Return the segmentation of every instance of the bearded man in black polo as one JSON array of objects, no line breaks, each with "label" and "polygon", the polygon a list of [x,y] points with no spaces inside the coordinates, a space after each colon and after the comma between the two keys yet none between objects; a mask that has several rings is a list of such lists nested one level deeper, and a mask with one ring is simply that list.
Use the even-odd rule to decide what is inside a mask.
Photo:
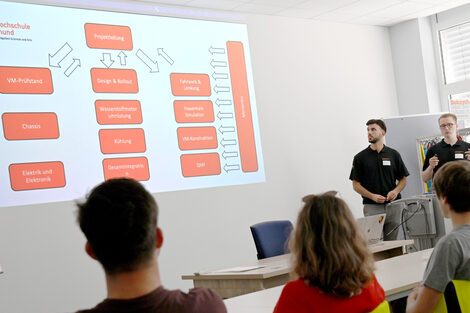
[{"label": "bearded man in black polo", "polygon": [[[352,180],[354,190],[362,196],[364,207],[364,216],[382,214],[386,212],[386,204],[397,199],[401,198],[400,193],[406,185],[406,177],[409,173],[399,153],[395,150],[384,145],[384,137],[386,133],[386,125],[381,119],[371,119],[366,123],[368,135],[369,146],[354,156],[353,165],[349,179]],[[393,225],[386,219],[383,232],[386,234],[393,229]],[[392,236],[397,236],[395,231]],[[395,238],[384,238],[387,239],[397,239]]]}]

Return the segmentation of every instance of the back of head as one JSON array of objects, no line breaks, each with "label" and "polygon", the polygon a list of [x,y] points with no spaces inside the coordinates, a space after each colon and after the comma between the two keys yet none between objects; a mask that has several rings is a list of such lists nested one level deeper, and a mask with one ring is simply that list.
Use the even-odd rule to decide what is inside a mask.
[{"label": "back of head", "polygon": [[78,222],[88,241],[93,252],[108,274],[113,274],[135,270],[148,262],[154,255],[156,243],[157,215],[157,206],[154,199],[141,184],[134,180],[123,178],[109,180],[95,187],[87,197],[86,202],[78,204]]},{"label": "back of head", "polygon": [[384,121],[380,119],[371,119],[367,121],[366,126],[368,126],[374,124],[378,125],[380,128],[386,132],[387,130],[386,125]]},{"label": "back of head", "polygon": [[438,197],[442,198],[446,197],[448,204],[451,206],[452,210],[459,213],[470,212],[470,162],[464,160],[459,161],[454,161],[444,164],[436,173],[433,178],[433,189]]},{"label": "back of head", "polygon": [[291,250],[294,256],[294,272],[302,279],[325,292],[347,297],[357,294],[373,276],[373,260],[364,238],[358,229],[354,218],[345,202],[336,196],[336,192],[332,191],[317,195],[310,195],[303,198],[304,205],[299,214],[296,227],[291,238]]}]

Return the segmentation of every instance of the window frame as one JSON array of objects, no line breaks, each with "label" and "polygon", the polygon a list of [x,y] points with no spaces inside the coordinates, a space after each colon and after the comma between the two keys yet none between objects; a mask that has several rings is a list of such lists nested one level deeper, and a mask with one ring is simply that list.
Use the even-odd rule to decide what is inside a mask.
[{"label": "window frame", "polygon": [[437,72],[439,76],[439,90],[441,107],[442,111],[450,111],[450,99],[451,95],[466,93],[470,93],[470,79],[469,79],[447,84],[445,82],[445,76],[443,64],[444,60],[442,55],[440,31],[445,30],[458,25],[466,23],[470,23],[470,5],[456,8],[436,14],[432,17],[432,32],[433,36],[434,52],[436,59]]}]

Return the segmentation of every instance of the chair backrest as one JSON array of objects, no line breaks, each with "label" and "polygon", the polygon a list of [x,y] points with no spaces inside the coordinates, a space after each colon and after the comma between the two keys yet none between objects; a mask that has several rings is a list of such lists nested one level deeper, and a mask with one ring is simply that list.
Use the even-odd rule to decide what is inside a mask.
[{"label": "chair backrest", "polygon": [[262,259],[287,253],[287,243],[291,232],[293,228],[292,222],[285,220],[281,221],[269,221],[260,223],[250,226],[250,228],[256,247],[258,255],[257,254],[258,259]]},{"label": "chair backrest", "polygon": [[434,313],[470,313],[470,281],[462,280],[454,280],[449,282],[436,307],[434,310]]},{"label": "chair backrest", "polygon": [[388,302],[385,300],[382,302],[371,312],[369,313],[390,313],[390,310]]}]

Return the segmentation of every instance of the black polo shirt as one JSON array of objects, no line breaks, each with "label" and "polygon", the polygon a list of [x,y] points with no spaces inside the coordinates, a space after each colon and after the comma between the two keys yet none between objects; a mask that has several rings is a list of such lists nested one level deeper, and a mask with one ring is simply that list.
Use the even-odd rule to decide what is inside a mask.
[{"label": "black polo shirt", "polygon": [[[396,187],[397,181],[409,175],[409,173],[399,153],[395,150],[386,146],[378,153],[369,146],[354,157],[353,164],[349,179],[357,181],[370,192],[375,194],[379,194],[386,197],[388,193]],[[378,204],[370,199],[363,196],[363,203],[366,204]],[[401,197],[400,193],[397,198],[398,199],[402,198]]]},{"label": "black polo shirt", "polygon": [[442,166],[446,163],[451,161],[460,160],[469,160],[465,158],[465,153],[470,147],[470,143],[468,143],[459,139],[454,145],[447,144],[444,139],[436,144],[430,147],[426,154],[426,157],[423,166],[423,171],[426,170],[429,165],[429,159],[436,155],[438,156],[439,162],[437,166],[433,170],[433,174]]}]

